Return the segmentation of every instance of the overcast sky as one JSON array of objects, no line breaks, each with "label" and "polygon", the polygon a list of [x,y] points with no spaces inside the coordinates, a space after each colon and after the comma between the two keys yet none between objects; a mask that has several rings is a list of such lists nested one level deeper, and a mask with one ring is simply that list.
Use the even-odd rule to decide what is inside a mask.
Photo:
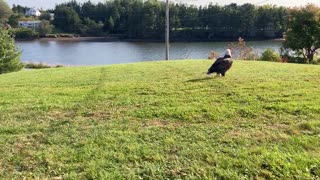
[{"label": "overcast sky", "polygon": [[[273,4],[281,6],[299,6],[304,5],[309,3],[313,3],[319,6],[320,6],[320,0],[233,0],[229,1],[223,0],[171,0],[169,1],[176,2],[186,2],[190,4],[202,5],[206,5],[210,3],[211,2],[215,4],[216,3],[223,5],[233,3],[241,4],[248,3],[263,5],[264,4]],[[50,8],[54,8],[55,4],[57,3],[68,2],[68,0],[4,0],[8,2],[8,4],[12,6],[12,4],[17,4],[30,7],[42,8],[46,9]],[[106,0],[91,0],[91,2],[97,3],[98,2],[102,2]],[[89,0],[87,0],[76,0],[79,2],[85,2]]]}]

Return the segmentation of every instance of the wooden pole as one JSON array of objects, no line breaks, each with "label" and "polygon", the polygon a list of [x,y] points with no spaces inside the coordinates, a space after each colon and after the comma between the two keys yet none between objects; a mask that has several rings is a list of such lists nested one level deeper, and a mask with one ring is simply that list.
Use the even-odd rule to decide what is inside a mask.
[{"label": "wooden pole", "polygon": [[170,30],[169,25],[169,0],[166,0],[166,21],[165,25],[166,23],[165,31],[166,29],[165,36],[165,50],[166,48],[165,59],[168,60],[169,60],[169,28]]}]

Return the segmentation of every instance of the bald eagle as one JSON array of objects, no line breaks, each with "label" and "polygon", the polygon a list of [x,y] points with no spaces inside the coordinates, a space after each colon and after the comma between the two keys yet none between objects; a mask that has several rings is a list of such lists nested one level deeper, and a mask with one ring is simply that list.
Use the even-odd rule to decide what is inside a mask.
[{"label": "bald eagle", "polygon": [[225,76],[225,74],[231,67],[233,63],[233,59],[229,58],[218,58],[212,65],[208,70],[207,74],[209,75],[213,73],[217,73],[217,75],[220,75]]}]

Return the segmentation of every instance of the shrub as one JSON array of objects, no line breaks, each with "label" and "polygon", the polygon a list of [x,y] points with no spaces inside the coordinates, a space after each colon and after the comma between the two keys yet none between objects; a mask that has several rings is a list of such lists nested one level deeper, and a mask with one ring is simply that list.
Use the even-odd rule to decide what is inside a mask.
[{"label": "shrub", "polygon": [[270,48],[267,49],[263,52],[261,57],[260,60],[265,61],[270,61],[277,62],[281,61],[280,55]]},{"label": "shrub", "polygon": [[27,63],[23,65],[25,66],[23,67],[30,69],[37,69],[52,68],[59,68],[64,66],[62,65],[50,65],[42,63]]},{"label": "shrub", "polygon": [[12,29],[11,31],[13,35],[14,35],[16,39],[34,39],[38,37],[38,33],[37,33],[31,29],[27,28],[15,28],[17,29]]},{"label": "shrub", "polygon": [[43,19],[39,28],[39,33],[41,37],[42,35],[42,37],[49,33],[53,32],[52,31],[53,26],[50,24],[50,21],[44,20]]},{"label": "shrub", "polygon": [[21,54],[17,49],[15,45],[14,39],[11,37],[8,31],[0,29],[0,74],[21,70],[23,67],[23,65],[20,60],[20,56]]},{"label": "shrub", "polygon": [[211,51],[208,56],[209,61],[211,59],[216,59],[218,57],[218,53],[214,52],[216,51]]},{"label": "shrub", "polygon": [[245,60],[256,60],[258,59],[258,55],[257,54],[252,47],[247,46],[247,45],[243,38],[239,37],[237,43],[232,43],[228,44],[228,46],[232,51],[232,52],[234,59]]}]

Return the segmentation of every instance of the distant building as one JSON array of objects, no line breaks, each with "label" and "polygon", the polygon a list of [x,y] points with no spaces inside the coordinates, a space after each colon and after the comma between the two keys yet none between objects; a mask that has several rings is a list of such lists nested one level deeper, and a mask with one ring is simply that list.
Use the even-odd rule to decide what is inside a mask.
[{"label": "distant building", "polygon": [[54,20],[54,13],[50,13],[50,20]]},{"label": "distant building", "polygon": [[42,13],[38,10],[34,8],[30,8],[32,9],[27,10],[25,15],[28,16],[40,16],[41,14]]},{"label": "distant building", "polygon": [[41,23],[41,21],[18,21],[18,26],[24,28],[38,29],[40,27]]}]

